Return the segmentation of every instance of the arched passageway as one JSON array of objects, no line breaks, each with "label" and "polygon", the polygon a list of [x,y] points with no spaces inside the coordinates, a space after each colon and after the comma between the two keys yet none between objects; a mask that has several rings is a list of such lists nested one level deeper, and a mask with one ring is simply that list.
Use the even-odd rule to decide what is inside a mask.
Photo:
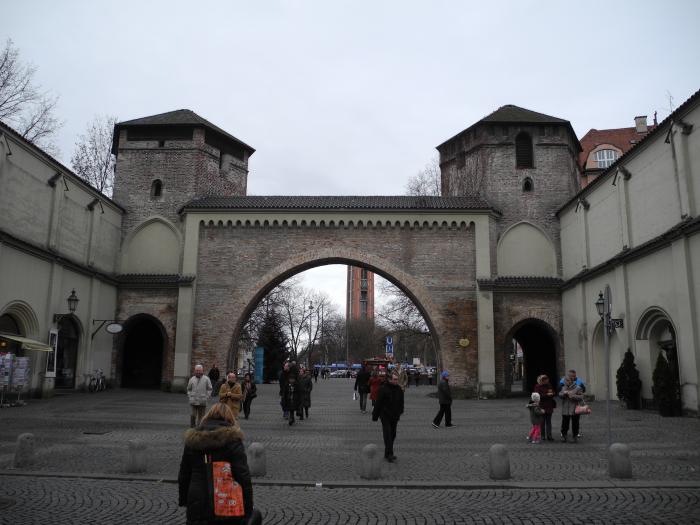
[{"label": "arched passageway", "polygon": [[527,319],[514,326],[506,340],[510,350],[505,354],[508,361],[506,368],[509,372],[510,384],[512,392],[522,391],[524,394],[532,391],[539,375],[546,374],[554,385],[559,379],[557,360],[558,348],[556,332],[545,322],[535,319]]},{"label": "arched passageway", "polygon": [[144,315],[132,318],[126,324],[123,339],[123,352],[122,387],[149,388],[160,388],[162,379],[163,361],[163,352],[165,344],[165,338],[163,329],[159,322],[153,318]]}]

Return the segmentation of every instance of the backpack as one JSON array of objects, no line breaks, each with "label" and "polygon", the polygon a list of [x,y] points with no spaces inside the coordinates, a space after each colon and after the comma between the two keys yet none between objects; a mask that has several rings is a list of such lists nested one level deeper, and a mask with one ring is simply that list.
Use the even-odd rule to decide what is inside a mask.
[{"label": "backpack", "polygon": [[225,461],[212,461],[211,455],[207,454],[204,457],[205,470],[207,481],[207,485],[212,512],[212,517],[214,521],[221,520],[229,520],[234,517],[243,517],[245,513],[242,487],[233,479],[231,466],[229,462]]}]

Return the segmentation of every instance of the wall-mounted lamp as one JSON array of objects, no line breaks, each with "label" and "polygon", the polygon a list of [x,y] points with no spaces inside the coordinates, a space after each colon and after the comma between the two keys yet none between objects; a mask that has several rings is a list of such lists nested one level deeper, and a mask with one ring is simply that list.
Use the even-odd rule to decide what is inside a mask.
[{"label": "wall-mounted lamp", "polygon": [[74,314],[75,310],[76,311],[79,300],[74,289],[73,289],[70,295],[67,299],[68,307],[70,312],[66,314],[54,314],[53,319],[54,323],[58,323],[63,317]]}]

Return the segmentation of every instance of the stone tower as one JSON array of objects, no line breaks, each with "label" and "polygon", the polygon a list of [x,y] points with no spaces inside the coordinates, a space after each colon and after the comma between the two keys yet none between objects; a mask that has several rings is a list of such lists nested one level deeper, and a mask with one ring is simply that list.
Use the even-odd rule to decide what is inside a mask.
[{"label": "stone tower", "polygon": [[190,110],[183,109],[119,123],[115,125],[112,151],[115,155],[117,163],[113,199],[126,209],[123,226],[123,236],[127,234],[151,216],[159,216],[178,224],[177,216],[179,208],[194,198],[208,196],[234,196],[247,195],[248,158],[256,151],[249,146]]},{"label": "stone tower", "polygon": [[498,238],[513,225],[525,222],[542,230],[552,243],[556,253],[556,268],[550,274],[560,274],[561,260],[559,245],[559,223],[554,213],[579,190],[579,177],[577,157],[581,147],[569,121],[539,113],[512,105],[505,105],[437,147],[440,157],[442,196],[480,195],[502,213],[502,218],[496,224]]}]

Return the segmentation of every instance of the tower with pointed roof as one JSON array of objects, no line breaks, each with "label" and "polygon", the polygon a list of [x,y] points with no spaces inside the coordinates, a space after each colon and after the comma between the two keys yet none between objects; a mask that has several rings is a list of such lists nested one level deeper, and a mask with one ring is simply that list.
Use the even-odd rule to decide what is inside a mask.
[{"label": "tower with pointed roof", "polygon": [[[549,274],[556,276],[561,265],[559,249],[559,224],[554,215],[558,208],[575,194],[579,187],[579,173],[577,159],[581,146],[569,121],[512,105],[505,105],[438,146],[440,160],[442,196],[480,195],[503,214],[495,226],[498,236],[513,226],[524,222],[541,230],[548,238],[556,252],[556,267]],[[497,275],[503,275],[503,268],[498,268]]]},{"label": "tower with pointed roof", "polygon": [[199,197],[214,196],[246,196],[249,158],[256,150],[187,108],[164,113],[115,124],[112,150],[117,160],[114,197],[127,211],[124,222],[123,229],[125,235],[151,216],[161,217],[178,224],[177,211],[189,201]]}]

